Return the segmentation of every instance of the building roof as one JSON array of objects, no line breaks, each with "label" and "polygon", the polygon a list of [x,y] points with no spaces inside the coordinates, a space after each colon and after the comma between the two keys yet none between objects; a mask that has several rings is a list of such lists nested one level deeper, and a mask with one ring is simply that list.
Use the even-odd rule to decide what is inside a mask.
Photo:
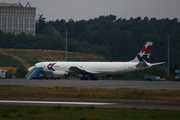
[{"label": "building roof", "polygon": [[[21,3],[12,3],[0,2],[0,7],[24,7]],[[31,8],[31,6],[29,2],[28,1],[25,7],[29,7]]]},{"label": "building roof", "polygon": [[2,2],[1,1],[0,6],[7,7],[22,7],[24,6],[20,3],[10,3]]}]

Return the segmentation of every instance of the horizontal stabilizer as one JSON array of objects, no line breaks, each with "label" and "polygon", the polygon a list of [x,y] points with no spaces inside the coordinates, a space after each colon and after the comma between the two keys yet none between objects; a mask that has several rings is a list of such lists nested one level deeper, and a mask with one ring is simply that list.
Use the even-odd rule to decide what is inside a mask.
[{"label": "horizontal stabilizer", "polygon": [[160,65],[160,64],[164,64],[166,62],[159,62],[157,63],[152,63],[151,66]]},{"label": "horizontal stabilizer", "polygon": [[138,67],[147,67],[148,65],[146,62],[142,61],[140,62],[135,66]]}]

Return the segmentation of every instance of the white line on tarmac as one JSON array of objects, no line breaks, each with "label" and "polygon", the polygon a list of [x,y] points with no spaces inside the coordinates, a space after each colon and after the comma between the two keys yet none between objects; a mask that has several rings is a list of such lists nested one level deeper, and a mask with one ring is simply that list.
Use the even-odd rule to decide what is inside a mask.
[{"label": "white line on tarmac", "polygon": [[0,100],[0,103],[9,103],[24,104],[56,104],[71,105],[111,105],[115,103],[106,103],[92,102],[65,102],[51,101],[28,101],[14,100]]}]

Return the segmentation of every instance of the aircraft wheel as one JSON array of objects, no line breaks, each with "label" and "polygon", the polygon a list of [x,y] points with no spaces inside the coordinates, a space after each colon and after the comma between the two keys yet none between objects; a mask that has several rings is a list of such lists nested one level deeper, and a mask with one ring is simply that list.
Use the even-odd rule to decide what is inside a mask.
[{"label": "aircraft wheel", "polygon": [[90,78],[90,80],[98,80],[98,78]]},{"label": "aircraft wheel", "polygon": [[88,77],[81,77],[80,80],[88,80]]}]

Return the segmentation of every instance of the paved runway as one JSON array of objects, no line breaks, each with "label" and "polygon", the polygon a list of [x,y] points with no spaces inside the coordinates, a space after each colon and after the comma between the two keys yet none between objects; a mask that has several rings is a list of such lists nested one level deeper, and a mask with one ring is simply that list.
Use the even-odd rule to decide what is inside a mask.
[{"label": "paved runway", "polygon": [[176,90],[180,90],[180,82],[174,81],[144,81],[124,80],[103,80],[93,81],[87,80],[89,81],[83,80],[85,81],[79,80],[36,80],[18,79],[0,79],[0,85],[15,85],[32,86],[48,86],[52,87],[56,86],[73,87],[86,87],[103,88],[128,88],[145,89],[159,89]]},{"label": "paved runway", "polygon": [[[176,90],[180,90],[180,82],[172,81],[158,81],[160,82],[154,81],[143,81],[123,80],[105,80],[91,81],[71,80],[37,80],[17,79],[0,79],[0,85],[13,85],[34,86],[47,86],[52,87],[56,86],[73,87],[83,87],[104,88],[126,88],[147,89],[159,89]],[[26,100],[20,99],[22,100],[10,99],[0,99],[0,104],[15,104],[36,105],[53,105],[66,106],[94,106],[98,107],[125,108],[136,108],[153,109],[157,109],[176,110],[180,110],[180,103],[175,103],[147,102],[143,102],[123,101],[117,101],[119,102],[113,101],[89,101],[85,100],[81,101],[71,100],[50,101],[44,100]]]},{"label": "paved runway", "polygon": [[93,106],[98,107],[115,108],[132,108],[147,109],[151,109],[168,110],[180,110],[180,103],[174,103],[156,102],[145,102],[127,101],[106,101],[88,100],[81,100],[83,101],[77,100],[57,100],[59,101],[51,100],[39,100],[19,99],[21,100],[15,99],[0,99],[0,104],[5,104],[22,105],[35,105],[52,106],[80,106],[84,107]]}]

